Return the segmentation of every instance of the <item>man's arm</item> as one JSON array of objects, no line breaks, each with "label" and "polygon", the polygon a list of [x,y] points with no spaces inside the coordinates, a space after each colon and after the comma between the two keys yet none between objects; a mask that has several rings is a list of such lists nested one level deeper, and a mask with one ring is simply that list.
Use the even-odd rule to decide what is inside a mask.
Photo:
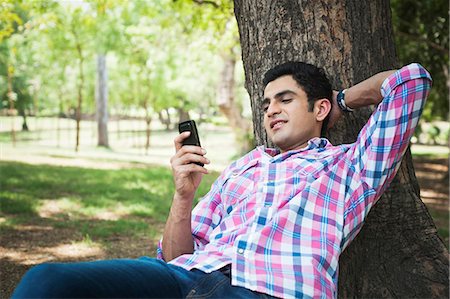
[{"label": "man's arm", "polygon": [[[431,77],[425,69],[418,64],[410,64],[394,72],[380,73],[348,89],[349,97],[345,99],[346,104],[353,109],[365,104],[378,104],[365,126],[361,130],[355,143],[350,146],[346,152],[346,167],[350,166],[346,179],[343,239],[344,248],[357,233],[371,208],[386,189],[396,174],[403,156],[408,146],[418,122],[431,86]],[[377,93],[372,87],[377,85],[381,82]],[[355,99],[356,95],[363,99]]]},{"label": "man's arm", "polygon": [[[376,105],[380,103],[383,98],[381,94],[381,87],[385,79],[392,75],[397,70],[390,70],[378,73],[367,79],[347,89],[345,93],[345,102],[347,107],[354,109],[360,108],[372,105]],[[330,129],[343,114],[337,103],[337,91],[333,91],[333,103],[332,110],[330,113],[330,120],[328,126]]]},{"label": "man's arm", "polygon": [[165,227],[162,242],[162,247],[165,261],[169,261],[183,254],[189,253],[193,253],[194,248],[194,244],[191,227],[191,211],[195,193],[201,181],[203,174],[209,173],[205,168],[193,163],[198,162],[205,164],[209,164],[209,160],[202,156],[207,153],[202,148],[195,146],[182,146],[182,141],[189,136],[190,132],[184,132],[175,138],[174,142],[176,150],[176,154],[172,157],[171,162],[175,185],[175,193],[169,215]]},{"label": "man's arm", "polygon": [[383,98],[381,92],[381,87],[386,78],[396,72],[396,70],[391,70],[387,71],[381,72],[351,87],[346,90],[345,95],[345,102],[348,107],[353,109],[367,106],[372,105],[376,105],[380,103]]}]

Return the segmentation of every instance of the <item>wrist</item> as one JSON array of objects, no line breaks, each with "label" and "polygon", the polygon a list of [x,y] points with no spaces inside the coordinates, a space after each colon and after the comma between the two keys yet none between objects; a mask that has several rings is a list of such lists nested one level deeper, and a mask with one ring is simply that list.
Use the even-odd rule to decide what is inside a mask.
[{"label": "wrist", "polygon": [[191,205],[194,199],[195,192],[191,193],[185,193],[187,192],[180,193],[177,191],[175,191],[173,198],[173,202],[185,203],[186,204]]},{"label": "wrist", "polygon": [[350,112],[353,112],[354,110],[346,105],[345,98],[345,94],[347,90],[348,89],[342,89],[344,90],[340,90],[337,95],[337,103],[341,111],[346,113]]},{"label": "wrist", "polygon": [[189,221],[191,220],[192,202],[191,200],[190,202],[184,201],[179,201],[174,198],[172,205],[170,209],[169,216],[173,221],[178,222]]},{"label": "wrist", "polygon": [[194,194],[191,195],[193,196],[188,196],[184,194],[180,194],[176,192],[175,191],[172,202],[172,208],[187,210],[191,211],[194,199]]}]

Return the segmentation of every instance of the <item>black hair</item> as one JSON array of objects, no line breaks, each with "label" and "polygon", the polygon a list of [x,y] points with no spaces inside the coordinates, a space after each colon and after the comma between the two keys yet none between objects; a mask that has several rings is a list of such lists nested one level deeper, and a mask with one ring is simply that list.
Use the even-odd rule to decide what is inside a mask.
[{"label": "black hair", "polygon": [[[332,106],[332,89],[331,84],[326,75],[325,71],[321,68],[315,66],[304,62],[289,61],[274,67],[265,73],[263,81],[264,87],[270,82],[286,75],[291,75],[298,85],[303,89],[307,96],[308,104],[308,110],[310,113],[313,109],[315,101],[323,98],[328,99]],[[328,124],[330,113],[329,113],[322,123],[321,136],[324,136]]]}]

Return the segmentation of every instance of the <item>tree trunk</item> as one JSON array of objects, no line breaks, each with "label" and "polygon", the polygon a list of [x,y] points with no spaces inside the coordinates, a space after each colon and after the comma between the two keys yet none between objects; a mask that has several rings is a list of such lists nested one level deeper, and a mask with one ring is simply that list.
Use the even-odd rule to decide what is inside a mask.
[{"label": "tree trunk", "polygon": [[77,102],[76,115],[76,140],[75,151],[78,152],[80,143],[80,126],[82,110],[82,95],[84,82],[83,67],[83,60],[84,59],[80,58],[79,65],[80,75],[79,73],[78,94]]},{"label": "tree trunk", "polygon": [[[159,110],[158,115],[159,119],[161,123],[165,125],[166,128],[165,128],[168,132],[171,128],[171,119],[170,114],[168,109],[164,109],[160,111]],[[165,116],[163,115],[165,114]],[[163,113],[164,111],[164,114]]]},{"label": "tree trunk", "polygon": [[[330,0],[306,1],[283,0],[277,1],[235,0],[235,14],[238,22],[246,80],[246,87],[251,97],[256,144],[269,144],[263,125],[263,111],[258,107],[263,94],[262,79],[265,71],[277,64],[290,60],[304,61],[323,67],[327,72],[335,89],[350,86],[380,71],[396,67],[396,57],[392,33],[389,1]],[[426,208],[420,199],[418,183],[415,177],[411,156],[408,149],[398,174],[378,203],[371,211],[359,235],[340,257],[339,298],[375,298],[390,297],[413,298],[447,297],[449,292],[448,283],[448,251],[437,235],[437,230]],[[353,142],[370,115],[371,108],[358,110],[344,118],[327,135],[333,144]]]},{"label": "tree trunk", "polygon": [[7,96],[9,103],[9,113],[11,117],[12,121],[11,122],[11,139],[13,147],[15,147],[16,143],[15,123],[14,102],[15,101],[17,96],[14,92],[12,86],[13,68],[12,66],[8,64],[7,73],[7,87],[8,89]]},{"label": "tree trunk", "polygon": [[26,110],[24,109],[19,109],[19,115],[23,116],[22,117],[22,131],[29,131],[29,128],[27,122]]},{"label": "tree trunk", "polygon": [[96,101],[96,115],[98,132],[97,141],[97,146],[109,147],[108,136],[108,127],[107,129],[108,121],[108,92],[107,77],[106,58],[106,54],[97,54],[97,78]]},{"label": "tree trunk", "polygon": [[82,48],[79,39],[76,29],[72,26],[72,31],[74,35],[76,42],[76,48],[79,60],[78,65],[79,69],[78,88],[78,95],[76,111],[76,138],[75,151],[78,152],[80,143],[80,126],[82,111],[83,94],[84,82],[84,75],[83,66],[84,60]]},{"label": "tree trunk", "polygon": [[188,111],[181,107],[180,109],[180,107],[178,108],[177,109],[179,117],[179,122],[183,122],[189,120],[190,118],[189,111]]},{"label": "tree trunk", "polygon": [[151,123],[152,119],[151,114],[149,110],[148,104],[148,100],[145,100],[143,104],[143,107],[145,111],[146,132],[146,137],[145,152],[147,156],[150,146],[151,128]]},{"label": "tree trunk", "polygon": [[220,110],[226,117],[234,133],[236,142],[239,147],[239,151],[242,153],[248,152],[251,148],[251,142],[248,142],[249,138],[248,138],[251,128],[251,124],[242,116],[241,111],[235,101],[234,92],[235,82],[235,78],[234,74],[235,72],[236,58],[230,49],[230,53],[224,54],[222,56],[223,66],[218,86],[216,102]]}]

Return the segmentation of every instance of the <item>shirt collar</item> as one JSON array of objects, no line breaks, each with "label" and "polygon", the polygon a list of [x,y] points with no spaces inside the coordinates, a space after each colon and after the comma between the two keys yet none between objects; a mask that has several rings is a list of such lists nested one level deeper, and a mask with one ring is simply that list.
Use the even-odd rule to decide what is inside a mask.
[{"label": "shirt collar", "polygon": [[262,154],[271,160],[283,161],[291,157],[300,155],[308,157],[311,155],[315,158],[318,158],[318,153],[321,153],[325,151],[326,147],[332,146],[330,142],[325,138],[314,137],[308,141],[307,145],[303,148],[289,151],[283,153],[277,148],[267,148],[261,145],[258,149],[265,154]]}]

